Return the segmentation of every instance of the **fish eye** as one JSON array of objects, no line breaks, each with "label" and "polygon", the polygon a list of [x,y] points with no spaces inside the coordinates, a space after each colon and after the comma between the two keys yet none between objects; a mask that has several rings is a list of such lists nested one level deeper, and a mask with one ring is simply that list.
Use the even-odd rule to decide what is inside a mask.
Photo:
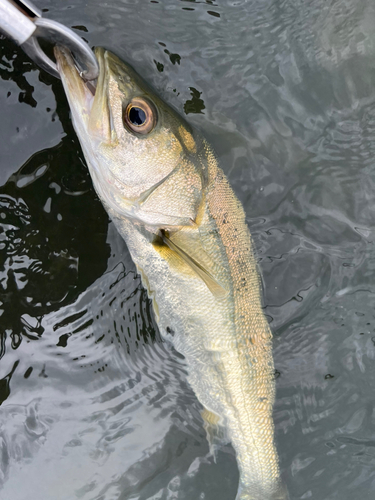
[{"label": "fish eye", "polygon": [[123,112],[123,120],[124,126],[134,132],[140,134],[148,134],[155,127],[157,118],[154,106],[143,98],[135,98],[129,103],[128,103]]},{"label": "fish eye", "polygon": [[136,126],[140,126],[144,124],[146,121],[146,113],[141,108],[137,107],[133,107],[132,106],[128,112],[128,116],[129,120],[132,124]]}]

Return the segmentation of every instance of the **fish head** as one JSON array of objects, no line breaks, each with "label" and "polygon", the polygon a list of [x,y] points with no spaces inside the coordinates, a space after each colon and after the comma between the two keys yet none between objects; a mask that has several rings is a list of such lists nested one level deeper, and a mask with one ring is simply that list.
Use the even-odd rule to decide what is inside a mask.
[{"label": "fish head", "polygon": [[207,175],[206,143],[189,125],[146,84],[133,68],[105,49],[98,47],[95,51],[100,70],[96,84],[85,82],[81,77],[68,50],[58,47],[55,51],[58,67],[71,110],[74,126],[78,136],[97,191],[104,204],[117,214],[136,219],[148,225],[163,227],[192,224],[196,217]]}]

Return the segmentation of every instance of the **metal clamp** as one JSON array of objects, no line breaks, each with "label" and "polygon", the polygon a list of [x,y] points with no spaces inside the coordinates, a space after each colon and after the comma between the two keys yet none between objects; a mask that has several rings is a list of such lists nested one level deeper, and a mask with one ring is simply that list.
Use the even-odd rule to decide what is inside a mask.
[{"label": "metal clamp", "polygon": [[51,20],[42,18],[41,13],[29,0],[0,0],[0,29],[7,36],[13,39],[36,64],[55,77],[60,78],[56,65],[45,53],[41,48],[37,39],[43,38],[55,44],[61,45],[68,48],[72,53],[78,70],[82,78],[86,81],[90,81],[96,79],[99,74],[99,66],[94,54],[86,42],[70,29],[59,23]]}]

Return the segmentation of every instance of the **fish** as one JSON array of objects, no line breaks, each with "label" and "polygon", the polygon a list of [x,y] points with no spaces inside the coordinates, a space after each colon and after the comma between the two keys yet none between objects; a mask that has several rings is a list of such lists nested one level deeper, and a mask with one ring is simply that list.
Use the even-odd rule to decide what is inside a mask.
[{"label": "fish", "polygon": [[101,71],[96,82],[86,83],[81,77],[68,50],[62,47],[55,47],[55,56],[71,112],[74,127],[80,142],[96,192],[120,234],[124,239],[150,298],[161,335],[185,357],[188,373],[188,381],[203,408],[202,417],[212,453],[216,453],[219,441],[229,441],[235,450],[240,477],[236,500],[287,500],[288,493],[280,477],[279,461],[274,438],[273,407],[275,396],[275,373],[272,352],[272,335],[261,304],[261,283],[250,234],[242,205],[235,195],[211,146],[204,137],[159,96],[131,67],[109,51],[99,47],[94,50]]}]

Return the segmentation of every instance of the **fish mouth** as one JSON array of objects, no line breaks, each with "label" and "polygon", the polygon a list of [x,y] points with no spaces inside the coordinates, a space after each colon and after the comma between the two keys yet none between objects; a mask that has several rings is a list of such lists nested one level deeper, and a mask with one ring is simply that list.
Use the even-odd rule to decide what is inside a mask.
[{"label": "fish mouth", "polygon": [[132,217],[134,200],[127,199],[119,193],[113,184],[122,184],[108,168],[104,167],[97,158],[97,149],[100,144],[110,144],[116,142],[116,137],[112,125],[111,107],[109,103],[108,94],[109,69],[108,52],[101,47],[94,49],[99,65],[99,75],[96,81],[87,82],[81,76],[70,51],[64,47],[57,46],[54,50],[57,64],[72,115],[73,124],[80,141],[88,167],[96,189],[103,202],[117,212],[127,217]]},{"label": "fish mouth", "polygon": [[71,52],[65,47],[57,46],[54,50],[58,70],[60,74],[72,114],[73,121],[78,134],[82,139],[88,135],[91,140],[95,139],[99,142],[110,143],[113,138],[111,123],[112,123],[110,106],[108,100],[108,77],[109,73],[108,63],[106,55],[107,51],[100,47],[95,49],[95,55],[98,61],[99,67],[99,75],[96,81],[85,81],[77,68]]},{"label": "fish mouth", "polygon": [[97,81],[87,82],[82,78],[77,68],[71,53],[66,47],[56,46],[54,50],[58,71],[59,71],[72,112],[77,107],[79,111],[88,114],[91,110],[96,91]]}]

